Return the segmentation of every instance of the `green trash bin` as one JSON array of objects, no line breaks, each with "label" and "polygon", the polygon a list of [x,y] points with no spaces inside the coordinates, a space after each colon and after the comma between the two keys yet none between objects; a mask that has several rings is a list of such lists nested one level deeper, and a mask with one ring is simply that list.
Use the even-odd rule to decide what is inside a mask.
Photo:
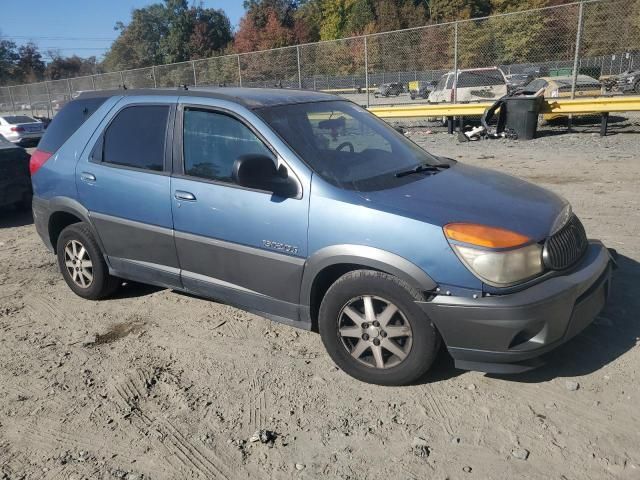
[{"label": "green trash bin", "polygon": [[536,137],[538,121],[538,117],[544,100],[544,96],[521,95],[519,96],[507,97],[503,99],[505,103],[506,111],[506,118],[505,127],[512,130],[517,134],[517,138],[523,140],[530,140]]}]

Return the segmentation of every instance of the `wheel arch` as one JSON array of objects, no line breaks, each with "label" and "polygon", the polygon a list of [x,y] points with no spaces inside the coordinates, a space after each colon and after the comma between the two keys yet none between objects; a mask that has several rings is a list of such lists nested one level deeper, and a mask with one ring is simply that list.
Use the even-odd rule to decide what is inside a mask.
[{"label": "wheel arch", "polygon": [[48,203],[49,216],[47,222],[47,232],[49,240],[55,252],[58,237],[63,229],[72,224],[82,222],[87,224],[99,246],[104,251],[100,240],[95,230],[90,218],[89,211],[81,204],[76,200],[66,197],[54,197]]},{"label": "wheel arch", "polygon": [[421,291],[433,291],[438,285],[424,270],[402,257],[387,251],[368,246],[356,245],[336,245],[321,249],[310,256],[305,265],[301,286],[300,297],[300,303],[307,321],[311,323],[312,329],[317,331],[317,317],[321,301],[329,287],[341,276],[350,271],[361,269],[368,269],[380,271],[398,277]]}]

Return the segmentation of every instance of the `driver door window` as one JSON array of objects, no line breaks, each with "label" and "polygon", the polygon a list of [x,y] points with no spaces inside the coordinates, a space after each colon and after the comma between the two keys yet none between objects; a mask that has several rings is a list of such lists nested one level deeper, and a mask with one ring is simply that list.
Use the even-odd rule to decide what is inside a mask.
[{"label": "driver door window", "polygon": [[186,175],[223,182],[232,183],[232,171],[235,160],[242,155],[253,154],[260,154],[265,155],[275,160],[274,155],[254,133],[244,124],[230,115],[215,112],[193,109],[186,109],[184,113],[184,134],[183,138],[184,160],[184,170]]}]

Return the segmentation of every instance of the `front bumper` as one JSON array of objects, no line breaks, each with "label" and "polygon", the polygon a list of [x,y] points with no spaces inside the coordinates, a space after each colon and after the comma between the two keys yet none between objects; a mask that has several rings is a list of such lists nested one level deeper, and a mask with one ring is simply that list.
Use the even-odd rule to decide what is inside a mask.
[{"label": "front bumper", "polygon": [[439,330],[457,368],[497,373],[517,373],[534,368],[542,364],[539,357],[575,336],[593,321],[605,304],[609,289],[613,261],[609,252],[600,241],[590,241],[586,254],[579,264],[569,273],[551,278],[520,292],[507,295],[482,297],[476,299],[441,295],[428,302],[417,302]]}]

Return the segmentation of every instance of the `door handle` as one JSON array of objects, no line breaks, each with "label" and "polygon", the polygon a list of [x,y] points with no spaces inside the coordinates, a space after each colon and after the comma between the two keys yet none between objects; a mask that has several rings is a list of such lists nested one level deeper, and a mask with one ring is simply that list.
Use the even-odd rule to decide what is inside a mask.
[{"label": "door handle", "polygon": [[196,199],[195,195],[189,192],[178,190],[176,190],[174,195],[177,200],[186,201],[196,201]]},{"label": "door handle", "polygon": [[80,178],[82,181],[89,182],[95,182],[96,180],[96,178],[94,174],[87,172],[82,172],[80,176]]}]

